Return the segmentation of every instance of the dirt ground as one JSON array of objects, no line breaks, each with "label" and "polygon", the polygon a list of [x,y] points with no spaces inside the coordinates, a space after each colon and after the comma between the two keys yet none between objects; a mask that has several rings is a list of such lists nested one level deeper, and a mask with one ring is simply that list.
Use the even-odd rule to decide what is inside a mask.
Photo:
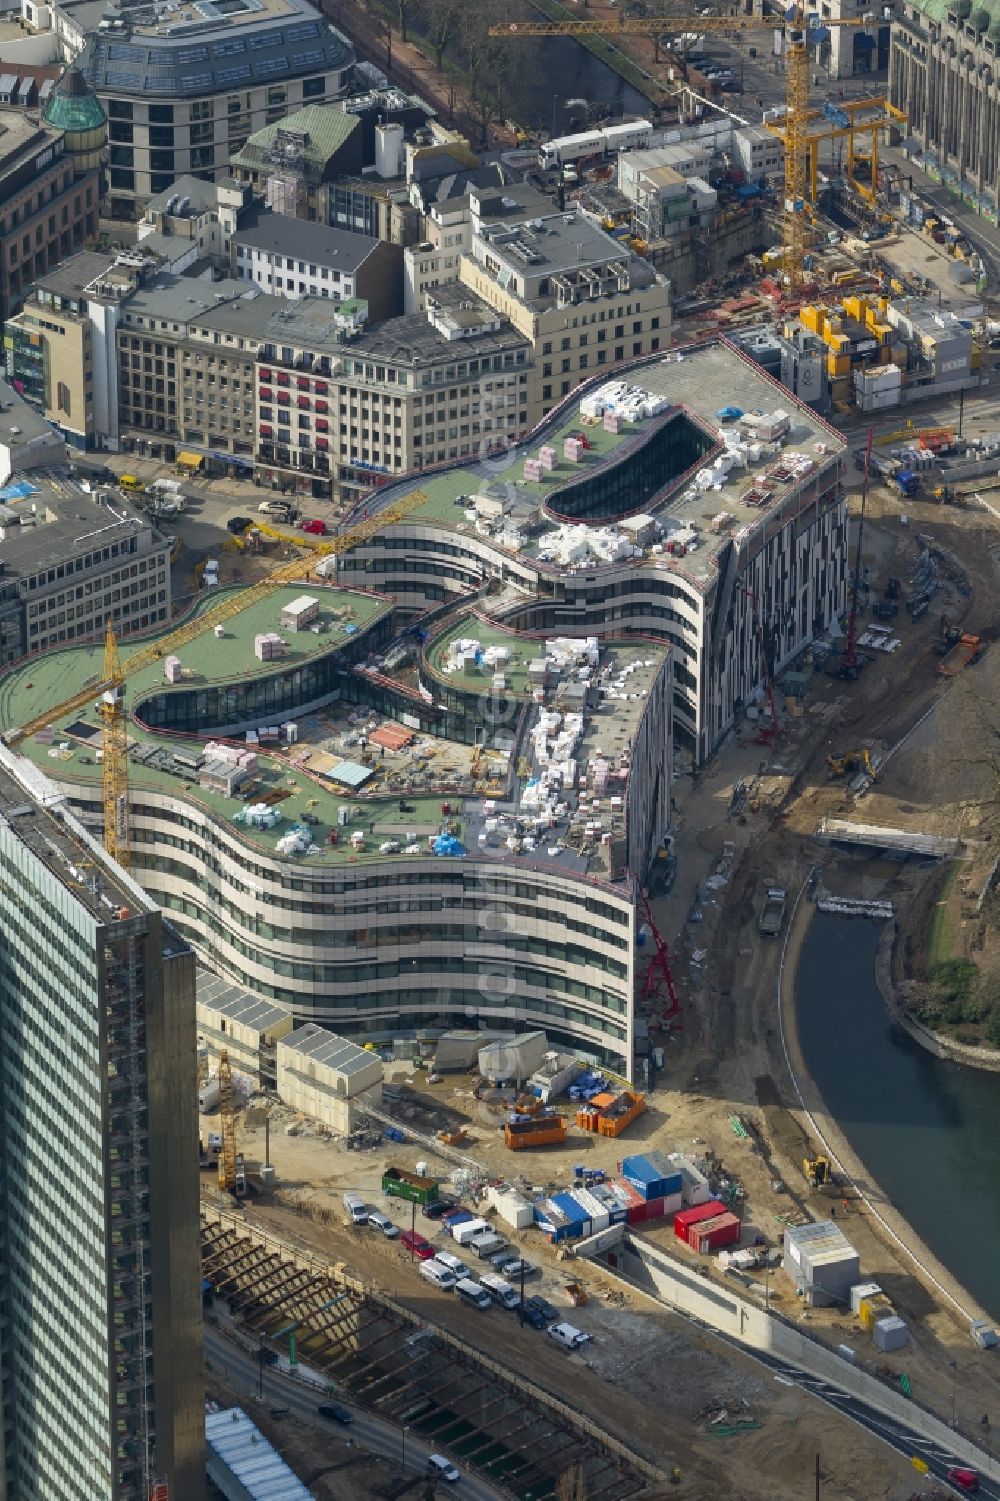
[{"label": "dirt ground", "polygon": [[[778,696],[786,737],[773,752],[760,747],[749,724],[698,778],[682,777],[677,786],[679,880],[670,895],[653,903],[656,919],[674,952],[684,1003],[682,1030],[662,1036],[668,1063],[646,1112],[617,1144],[573,1132],[567,1146],[512,1158],[502,1145],[496,1112],[474,1099],[472,1076],[452,1076],[435,1086],[405,1063],[390,1067],[386,1107],[399,1121],[431,1135],[462,1118],[483,1171],[537,1189],[566,1185],[576,1161],[612,1170],[625,1151],[660,1147],[710,1158],[741,1189],[747,1226],[775,1243],[788,1222],[828,1216],[831,1201],[807,1188],[800,1167],[808,1139],[792,1103],[777,1038],[776,985],[779,945],[761,941],[755,925],[764,886],[775,879],[795,890],[817,856],[811,840],[823,816],[848,814],[856,799],[826,766],[826,755],[866,746],[884,757],[929,709],[931,713],[888,762],[859,808],[866,821],[988,840],[982,802],[992,787],[974,747],[986,708],[1000,696],[996,593],[1000,524],[983,510],[897,500],[876,489],[870,499],[863,557],[877,598],[888,575],[909,579],[921,546],[917,533],[934,535],[943,584],[928,615],[914,626],[901,611],[898,651],[869,665],[856,684],[816,675],[798,716]],[[909,1498],[916,1478],[903,1460],[800,1392],[779,1386],[758,1366],[637,1294],[624,1295],[591,1266],[572,1262],[572,1275],[591,1291],[588,1305],[572,1313],[564,1291],[567,1267],[533,1230],[510,1237],[543,1272],[532,1284],[595,1337],[584,1358],[566,1356],[514,1321],[480,1314],[427,1287],[394,1242],[344,1224],[341,1195],[353,1189],[408,1229],[410,1207],[382,1198],[379,1179],[388,1161],[410,1168],[428,1152],[411,1145],[356,1152],[312,1134],[289,1136],[277,1120],[270,1135],[277,1187],[248,1212],[277,1233],[326,1252],[472,1343],[500,1349],[659,1463],[679,1463],[692,1494],[729,1500],[802,1496],[820,1452],[828,1498]],[[976,1403],[1000,1412],[1000,1375],[938,1299],[888,1247],[860,1204],[849,1204],[845,1229],[860,1251],[864,1274],[880,1282],[912,1329],[906,1356],[881,1357],[887,1378],[905,1368],[921,1401],[949,1420],[952,1360],[960,1390],[976,1391]],[[950,686],[937,673],[933,644],[942,614],[983,636],[989,647],[981,662]],[[787,1317],[807,1320],[814,1335],[871,1349],[850,1314],[801,1308],[780,1269],[770,1275],[768,1293]],[[263,1155],[263,1128],[243,1125],[239,1144],[251,1166]],[[730,1438],[710,1436],[722,1412],[761,1424]],[[896,864],[867,862],[867,879],[909,882]],[[694,893],[714,871],[717,877],[702,894],[700,922],[689,921]],[[742,780],[749,791],[741,811],[731,812],[732,788]],[[640,1232],[675,1245],[669,1225]],[[417,1229],[441,1242],[440,1230],[417,1215]],[[732,1114],[751,1129],[749,1142],[733,1133]],[[836,879],[836,863],[824,852],[824,879]],[[466,1203],[476,1185],[461,1181]]]}]

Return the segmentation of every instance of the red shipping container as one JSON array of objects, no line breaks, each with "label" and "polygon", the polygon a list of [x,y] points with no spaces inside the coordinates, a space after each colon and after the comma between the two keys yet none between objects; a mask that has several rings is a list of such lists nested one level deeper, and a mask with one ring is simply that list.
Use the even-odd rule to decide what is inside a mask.
[{"label": "red shipping container", "polygon": [[741,1237],[742,1225],[738,1217],[730,1213],[724,1213],[711,1220],[702,1222],[692,1227],[689,1233],[689,1246],[702,1254],[713,1252],[731,1244],[738,1243]]},{"label": "red shipping container", "polygon": [[689,1231],[692,1226],[725,1213],[725,1207],[720,1201],[711,1201],[704,1204],[687,1208],[674,1215],[674,1231],[676,1236],[687,1244]]}]

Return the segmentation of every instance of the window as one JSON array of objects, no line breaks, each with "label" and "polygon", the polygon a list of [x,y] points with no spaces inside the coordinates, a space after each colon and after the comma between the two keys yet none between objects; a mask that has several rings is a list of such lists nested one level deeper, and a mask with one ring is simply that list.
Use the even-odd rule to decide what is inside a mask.
[{"label": "window", "polygon": [[174,110],[172,105],[164,105],[150,104],[149,109],[148,116],[151,123],[172,123],[174,118]]},{"label": "window", "polygon": [[624,357],[624,346],[620,345],[615,347],[614,356],[615,362],[620,362]]},{"label": "window", "polygon": [[326,82],[325,77],[318,77],[304,80],[303,85],[303,97],[306,99],[313,99],[319,97],[323,97],[325,93]]}]

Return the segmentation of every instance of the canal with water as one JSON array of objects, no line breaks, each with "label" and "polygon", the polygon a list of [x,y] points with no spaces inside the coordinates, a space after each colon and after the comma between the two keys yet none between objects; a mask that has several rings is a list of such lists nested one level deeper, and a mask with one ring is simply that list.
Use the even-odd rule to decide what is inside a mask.
[{"label": "canal with water", "polygon": [[828,1109],[871,1175],[938,1259],[993,1317],[1000,1318],[1000,1074],[978,1071],[935,1057],[892,1022],[874,979],[880,928],[875,922],[816,913],[811,916],[794,984],[801,1052]]},{"label": "canal with water", "polygon": [[626,115],[648,117],[649,101],[578,42],[568,38],[550,37],[517,44],[516,65],[507,76],[509,115],[530,128],[558,136],[586,128],[587,106],[595,113],[596,107],[616,118]]}]

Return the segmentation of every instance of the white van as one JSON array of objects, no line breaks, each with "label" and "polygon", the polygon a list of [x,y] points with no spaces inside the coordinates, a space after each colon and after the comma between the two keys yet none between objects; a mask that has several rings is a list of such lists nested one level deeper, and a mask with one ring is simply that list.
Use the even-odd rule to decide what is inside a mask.
[{"label": "white van", "polygon": [[365,1225],[368,1220],[368,1208],[361,1196],[355,1192],[348,1192],[343,1195],[343,1203],[353,1223],[357,1225]]},{"label": "white van", "polygon": [[481,1283],[493,1300],[508,1309],[514,1309],[518,1307],[520,1300],[519,1292],[509,1283],[499,1276],[491,1274],[482,1276]]},{"label": "white van", "polygon": [[479,1258],[485,1260],[507,1249],[507,1243],[500,1236],[490,1233],[472,1240],[471,1247]]},{"label": "white van", "polygon": [[460,1480],[460,1472],[446,1457],[438,1454],[431,1454],[428,1459],[428,1473],[435,1479],[454,1484]]},{"label": "white van", "polygon": [[465,1246],[484,1236],[493,1234],[491,1225],[484,1219],[474,1219],[469,1221],[462,1222],[455,1226],[451,1233],[454,1240],[459,1246]]},{"label": "white van", "polygon": [[419,1274],[441,1290],[450,1290],[454,1288],[459,1280],[455,1273],[434,1258],[419,1263]]},{"label": "white van", "polygon": [[435,1259],[461,1278],[467,1277],[468,1269],[465,1263],[457,1256],[450,1252],[442,1250],[435,1253]]},{"label": "white van", "polygon": [[492,1300],[489,1294],[480,1283],[470,1278],[463,1278],[457,1282],[454,1289],[460,1298],[465,1302],[480,1309],[486,1309],[491,1306]]},{"label": "white van", "polygon": [[564,1348],[570,1350],[576,1350],[590,1339],[589,1335],[567,1323],[558,1323],[551,1326],[547,1331],[548,1335]]}]

